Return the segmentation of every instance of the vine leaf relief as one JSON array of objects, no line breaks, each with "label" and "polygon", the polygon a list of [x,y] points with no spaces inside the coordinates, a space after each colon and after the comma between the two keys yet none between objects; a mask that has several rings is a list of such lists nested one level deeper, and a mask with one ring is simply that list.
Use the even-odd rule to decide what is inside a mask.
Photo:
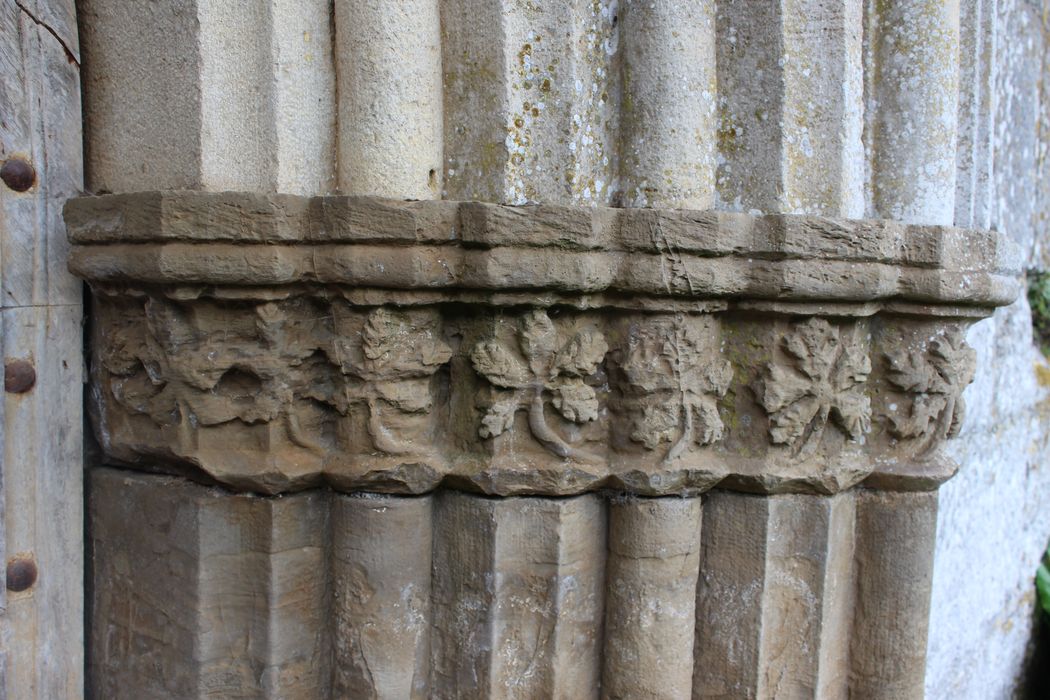
[{"label": "vine leaf relief", "polygon": [[886,354],[888,366],[887,378],[890,383],[911,396],[910,408],[906,412],[892,411],[889,416],[891,434],[899,438],[916,438],[928,441],[927,448],[934,446],[939,440],[957,436],[962,423],[965,408],[961,393],[966,386],[973,381],[976,367],[976,352],[966,344],[961,332],[954,330],[931,340],[927,349],[914,351],[898,350]]},{"label": "vine leaf relief", "polygon": [[116,323],[99,345],[101,368],[107,372],[114,401],[133,414],[147,415],[157,426],[176,429],[182,449],[193,450],[199,430],[235,421],[250,425],[283,426],[288,442],[320,454],[330,449],[321,444],[320,427],[310,417],[310,400],[346,418],[354,406],[363,406],[372,450],[394,455],[418,452],[427,442],[419,429],[420,417],[430,412],[433,404],[431,378],[452,356],[451,348],[441,339],[439,315],[426,310],[403,311],[384,307],[375,308],[364,314],[347,306],[321,306],[301,301],[260,303],[251,308],[200,305],[187,307],[151,298],[143,305],[144,323],[132,314]]},{"label": "vine leaf relief", "polygon": [[345,383],[332,401],[336,408],[345,415],[350,405],[363,404],[368,410],[367,430],[376,449],[389,454],[404,454],[412,451],[411,446],[399,439],[388,429],[384,414],[390,409],[405,415],[428,413],[433,405],[429,378],[452,357],[451,349],[439,336],[432,322],[415,323],[406,315],[381,307],[369,313],[361,333],[361,354],[341,352],[343,373],[362,381]]},{"label": "vine leaf relief", "polygon": [[855,338],[844,337],[840,330],[821,317],[796,324],[783,341],[783,348],[790,361],[786,363],[771,362],[760,393],[760,402],[770,416],[770,435],[773,443],[796,446],[797,452],[811,451],[818,443],[830,418],[853,440],[859,440],[871,428],[871,401],[864,391],[864,385],[871,371],[871,363],[866,351]]},{"label": "vine leaf relief", "polygon": [[673,442],[665,457],[665,461],[671,461],[681,456],[692,444],[707,445],[722,439],[725,427],[718,412],[717,400],[725,396],[732,378],[732,368],[729,362],[720,357],[711,337],[705,336],[706,327],[696,323],[685,323],[678,319],[673,327],[657,334],[632,332],[622,368],[629,388],[640,411],[633,420],[630,439],[653,451],[663,442]]},{"label": "vine leaf relief", "polygon": [[568,421],[581,424],[598,419],[599,406],[595,390],[583,380],[596,372],[609,348],[601,332],[590,330],[579,331],[563,345],[553,323],[544,310],[534,310],[523,316],[518,323],[516,349],[496,339],[484,340],[473,347],[470,357],[475,370],[492,384],[503,390],[483,418],[479,433],[482,438],[495,437],[510,429],[518,410],[527,409],[530,430],[534,437],[548,449],[562,457],[585,459],[586,455],[570,445],[556,433],[546,420],[545,405],[548,398],[555,409]]}]

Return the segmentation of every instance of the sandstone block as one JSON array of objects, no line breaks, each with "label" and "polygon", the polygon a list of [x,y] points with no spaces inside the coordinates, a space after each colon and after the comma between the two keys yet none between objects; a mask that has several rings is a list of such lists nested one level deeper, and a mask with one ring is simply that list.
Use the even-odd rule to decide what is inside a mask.
[{"label": "sandstone block", "polygon": [[706,498],[701,569],[696,608],[696,646],[692,698],[845,698],[847,693],[849,628],[851,612],[854,505],[851,493],[830,497],[796,495],[756,496],[713,490]]},{"label": "sandstone block", "polygon": [[316,492],[278,499],[228,495],[175,479],[99,469],[92,472],[89,500],[94,587],[92,638],[89,673],[92,690],[97,697],[134,699],[171,697],[324,698],[328,688],[327,591],[326,551],[327,513],[324,494]]},{"label": "sandstone block", "polygon": [[443,491],[436,502],[433,601],[433,664],[431,694],[443,698],[596,698],[599,685],[604,572],[605,516],[602,500],[592,495],[560,500],[522,498],[492,499]]},{"label": "sandstone block", "polygon": [[862,490],[856,494],[856,592],[850,648],[849,696],[874,700],[903,700],[924,698],[927,637],[936,534],[938,496],[936,492],[914,493]]},{"label": "sandstone block", "polygon": [[331,506],[331,559],[333,666],[332,697],[427,698],[430,657],[430,622],[432,497],[392,497],[367,494],[363,496],[333,496]]}]

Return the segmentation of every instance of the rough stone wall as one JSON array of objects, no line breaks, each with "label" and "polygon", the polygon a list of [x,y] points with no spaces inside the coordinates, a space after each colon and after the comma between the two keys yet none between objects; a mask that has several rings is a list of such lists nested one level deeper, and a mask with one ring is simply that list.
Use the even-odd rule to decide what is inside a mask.
[{"label": "rough stone wall", "polygon": [[[1010,698],[1021,676],[1034,618],[1034,571],[1050,536],[1050,464],[1050,394],[1047,390],[1047,365],[1033,345],[1029,305],[1022,299],[972,328],[968,340],[978,353],[978,373],[965,398],[971,409],[960,439],[949,449],[962,466],[957,476],[941,489],[926,685],[928,698]],[[1050,3],[1021,0],[986,3],[987,26],[994,26],[994,90],[988,101],[992,127],[984,134],[991,146],[991,176],[974,188],[976,197],[958,197],[957,220],[972,211],[976,223],[1006,231],[1026,248],[1030,268],[1047,269],[1049,237],[1046,228],[1050,206],[1050,181],[1046,177],[1050,103],[1047,96],[1050,41]]]}]

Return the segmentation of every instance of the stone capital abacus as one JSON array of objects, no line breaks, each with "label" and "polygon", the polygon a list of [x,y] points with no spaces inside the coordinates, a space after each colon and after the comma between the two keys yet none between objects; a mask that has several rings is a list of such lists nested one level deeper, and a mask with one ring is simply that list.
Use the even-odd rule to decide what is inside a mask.
[{"label": "stone capital abacus", "polygon": [[757,493],[835,493],[859,484],[903,490],[932,490],[955,471],[937,448],[957,431],[976,359],[964,340],[965,328],[1017,294],[1020,263],[1016,246],[994,232],[817,217],[648,209],[616,209],[226,193],[151,192],[75,199],[65,210],[74,249],[70,267],[94,289],[93,406],[102,447],[113,460],[195,473],[240,490],[276,493],[327,484],[338,490],[414,494],[448,485],[495,495],[568,495],[609,488],[645,496],[693,495],[715,486]]}]

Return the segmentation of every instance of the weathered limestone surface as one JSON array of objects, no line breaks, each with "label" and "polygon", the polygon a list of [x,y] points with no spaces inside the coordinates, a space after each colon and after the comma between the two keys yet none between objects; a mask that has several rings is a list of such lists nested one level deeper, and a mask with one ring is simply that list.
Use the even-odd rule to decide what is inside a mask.
[{"label": "weathered limestone surface", "polygon": [[956,154],[959,90],[960,0],[898,0],[866,4],[866,98],[871,102],[866,137],[871,159],[871,197],[868,213],[908,223],[945,224],[952,222],[955,210]]},{"label": "weathered limestone surface", "polygon": [[[450,491],[429,497],[343,496],[320,491],[274,499],[234,495],[169,477],[95,469],[90,488],[95,619],[90,670],[93,696],[110,698],[199,697],[247,698],[402,697],[598,697],[604,619],[632,620],[644,599],[636,595],[654,584],[632,574],[664,572],[658,588],[675,594],[666,604],[684,606],[671,622],[680,629],[674,640],[690,641],[697,551],[687,554],[692,577],[680,577],[682,550],[696,547],[693,530],[699,527],[699,499],[654,501],[665,517],[644,526],[646,547],[641,558],[606,540],[606,501],[592,494],[571,499],[494,499]],[[676,646],[662,623],[652,630],[633,629],[621,649]],[[627,668],[606,667],[607,682],[635,683]],[[617,563],[606,569],[606,546]]]},{"label": "weathered limestone surface", "polygon": [[[126,462],[195,470],[234,487],[271,493],[328,483],[339,489],[421,493],[452,482],[495,494],[569,494],[610,487],[651,495],[697,492],[720,482],[751,491],[836,493],[869,477],[883,486],[930,489],[952,473],[935,455],[937,444],[957,431],[963,408],[958,394],[972,379],[972,355],[961,339],[961,328],[1016,293],[1014,251],[994,234],[870,222],[657,210],[514,208],[478,204],[398,203],[374,199],[147,194],[88,198],[68,205],[76,270],[96,288],[95,411],[97,434],[109,457]],[[654,240],[653,225],[668,232]]]},{"label": "weathered limestone surface", "polygon": [[622,205],[696,209],[710,208],[714,202],[717,145],[716,4],[713,0],[691,0],[677,3],[624,3],[621,10],[623,99],[620,174]]},{"label": "weathered limestone surface", "polygon": [[384,0],[336,0],[335,5],[335,47],[339,125],[338,171],[339,189],[348,193],[414,199],[439,199],[442,189],[442,102],[439,0],[402,0],[390,3]]},{"label": "weathered limestone surface", "polygon": [[453,199],[474,199],[506,203],[608,204],[616,192],[617,141],[620,98],[620,72],[615,62],[619,43],[618,3],[605,0],[537,0],[522,6],[454,0],[442,3],[442,23],[445,118],[446,197]]},{"label": "weathered limestone surface", "polygon": [[[971,409],[962,433],[948,451],[961,465],[959,474],[940,491],[926,684],[926,696],[972,699],[1010,697],[1022,682],[1035,614],[1033,572],[1050,536],[1050,512],[1045,499],[1050,490],[1046,364],[1031,340],[1031,313],[1024,298],[973,327],[967,338],[979,356],[975,384],[964,394]],[[958,197],[973,210],[973,220],[957,213],[956,224],[994,227],[1006,232],[1026,249],[1026,267],[1046,270],[1048,196],[1047,119],[1050,109],[1047,89],[1050,27],[1047,3],[1012,0],[960,4],[961,10],[979,13],[985,50],[977,56],[982,78],[980,108],[984,132],[976,135],[984,154],[970,180],[978,183],[973,193]]]},{"label": "weathered limestone surface", "polygon": [[[91,0],[84,5],[91,163],[89,182],[94,189],[120,192],[154,188],[238,189],[318,194],[338,188],[346,194],[544,204],[678,207],[859,217],[866,213],[921,223],[952,223],[961,6],[958,0],[781,0],[760,6],[741,0],[689,0],[674,3],[607,0],[536,0],[526,3],[348,0],[326,3],[279,0],[258,3],[202,1],[185,8],[170,2],[148,10],[115,0]],[[226,43],[235,36],[262,40]]]},{"label": "weathered limestone surface", "polygon": [[[693,698],[846,697],[848,652],[853,595],[854,495],[845,493],[832,498],[798,495],[764,497],[715,491],[706,502],[700,583],[697,590],[696,635]],[[890,678],[896,673],[891,668],[883,677]]]},{"label": "weathered limestone surface", "polygon": [[333,55],[328,2],[293,0],[254,1],[206,0],[129,3],[118,0],[91,0],[78,3],[85,59],[85,123],[88,147],[87,186],[94,191],[131,191],[154,187],[217,190],[277,191],[310,194],[331,192],[335,185],[335,101]]},{"label": "weathered limestone surface", "polygon": [[236,495],[174,477],[93,469],[90,490],[93,620],[90,675],[93,697],[285,697],[640,698],[921,697],[932,539],[936,515],[936,494],[859,490],[831,497],[791,494],[764,496],[714,490],[702,498],[496,498],[447,490],[426,497],[311,492],[276,498]]},{"label": "weathered limestone surface", "polygon": [[[744,567],[764,588],[757,616],[732,629],[754,640],[752,662],[726,675],[755,694],[920,693],[922,625],[900,630],[901,649],[889,650],[875,614],[856,618],[873,633],[849,642],[842,609],[857,595],[859,611],[893,602],[922,617],[924,590],[900,600],[893,567],[842,588],[844,578],[887,557],[889,540],[870,535],[883,502],[923,527],[902,550],[916,580],[926,580],[933,490],[956,469],[939,444],[965,430],[960,393],[973,377],[973,355],[961,338],[971,321],[1013,298],[1018,260],[991,236],[931,224],[1007,231],[1029,248],[1046,200],[1027,174],[1046,170],[1034,131],[1040,7],[1021,0],[947,0],[724,2],[412,2],[410,14],[365,0],[306,5],[201,3],[167,24],[110,0],[91,0],[84,11],[98,14],[84,41],[113,84],[94,80],[88,108],[97,189],[227,188],[317,194],[339,185],[346,193],[544,204],[524,209],[440,202],[148,195],[86,202],[75,269],[92,280],[103,324],[96,348],[96,402],[109,459],[224,481],[249,490],[282,491],[327,483],[337,490],[422,492],[446,486],[502,494],[573,494],[610,487],[645,494],[696,494],[714,486],[772,494],[767,497],[714,492],[705,511],[704,542],[721,530],[709,504],[733,498],[757,502],[753,536],[764,556]],[[945,550],[959,554],[979,540],[989,576],[974,577],[960,564],[937,586],[950,599],[931,643],[946,667],[930,678],[931,697],[985,697],[1008,682],[972,672],[985,640],[1001,637],[989,606],[964,630],[958,603],[984,579],[998,591],[1026,587],[1030,561],[999,567],[990,512],[1038,521],[1033,500],[1006,509],[994,494],[1042,483],[1037,465],[1039,422],[1016,406],[1037,401],[1030,356],[1005,348],[1025,320],[1022,307],[969,337],[1000,378],[979,377],[967,456],[979,466],[941,516]],[[508,543],[508,526],[581,534],[500,502],[441,491],[410,503],[434,507],[433,555],[457,560],[459,529],[487,523],[464,550],[497,579],[549,566],[552,537]],[[545,655],[528,674],[491,644],[518,645],[495,616],[474,612],[488,656],[452,633],[439,662],[506,692],[507,678],[524,678],[514,693],[576,687],[601,673],[600,654],[560,666]],[[347,672],[394,668],[371,676],[377,694],[421,687],[423,641],[407,627],[382,639],[380,661],[346,646]],[[527,592],[540,611],[517,609],[519,586],[487,588],[483,579],[442,583],[517,620],[568,629],[539,582]],[[397,576],[423,586],[425,567],[403,567],[370,543],[331,560],[333,567],[365,561],[373,578]],[[856,218],[865,213],[899,222],[681,212],[554,209],[555,204],[687,207]],[[382,596],[343,609],[340,629],[351,635],[389,602]],[[331,514],[397,532],[426,513],[387,524],[385,510]],[[757,626],[785,612],[799,615],[799,628]],[[326,46],[317,65],[307,60],[307,34]],[[804,607],[784,604],[801,587],[816,592]],[[186,70],[162,62],[179,56],[210,65]],[[143,57],[138,35],[167,46]],[[771,539],[778,524],[805,537]],[[991,647],[1017,657],[1015,641]]]},{"label": "weathered limestone surface", "polygon": [[744,0],[731,0],[718,5],[718,141],[721,158],[717,181],[720,207],[748,211],[819,214],[856,218],[862,216],[865,162],[861,136],[863,124],[862,3],[851,0],[785,0],[758,4]]}]

